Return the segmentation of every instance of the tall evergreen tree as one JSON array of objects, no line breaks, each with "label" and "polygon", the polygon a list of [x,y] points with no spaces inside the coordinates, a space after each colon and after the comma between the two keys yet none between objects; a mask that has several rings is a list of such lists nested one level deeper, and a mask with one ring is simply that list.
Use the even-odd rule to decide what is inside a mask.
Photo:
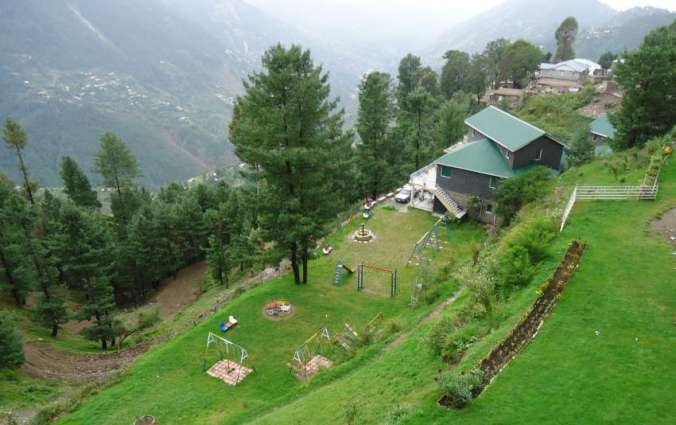
[{"label": "tall evergreen tree", "polygon": [[76,205],[87,208],[97,208],[101,206],[97,198],[96,191],[92,190],[89,180],[74,159],[68,156],[64,156],[61,165],[60,174],[64,184],[65,192],[68,196]]},{"label": "tall evergreen tree", "polygon": [[103,178],[106,186],[114,188],[117,194],[116,199],[119,205],[119,212],[122,222],[126,223],[131,218],[131,214],[128,208],[127,200],[123,192],[130,188],[135,178],[140,175],[136,159],[130,151],[125,143],[116,135],[110,132],[105,132],[100,139],[100,149],[96,156],[95,163],[95,167],[97,171]]},{"label": "tall evergreen tree", "polygon": [[646,36],[638,50],[626,54],[624,61],[615,65],[615,78],[624,91],[620,112],[610,115],[610,119],[616,130],[612,141],[615,149],[624,149],[643,145],[646,141],[669,131],[676,123],[676,110],[674,103],[676,95],[676,20],[670,26],[658,28]]},{"label": "tall evergreen tree", "polygon": [[115,340],[113,328],[113,311],[114,307],[113,292],[110,276],[112,270],[111,257],[111,240],[108,230],[107,225],[89,213],[81,211],[73,206],[65,206],[62,215],[62,230],[58,239],[55,243],[61,254],[64,267],[65,278],[70,286],[79,288],[83,299],[81,307],[75,316],[80,320],[94,320],[94,324],[85,329],[84,333],[88,339],[100,341],[102,349],[107,349],[109,345],[114,345]]},{"label": "tall evergreen tree", "polygon": [[12,183],[8,179],[0,178],[0,287],[10,293],[14,299],[17,307],[23,307],[26,302],[26,296],[31,287],[31,282],[35,280],[33,267],[31,262],[23,225],[29,212],[25,199],[17,194]]},{"label": "tall evergreen tree", "polygon": [[409,53],[401,59],[398,69],[397,103],[400,109],[406,109],[406,100],[409,94],[419,85],[421,74],[421,61],[419,57]]},{"label": "tall evergreen tree", "polygon": [[[327,76],[320,67],[315,67],[309,52],[295,45],[288,49],[276,44],[263,55],[263,71],[250,75],[245,94],[237,100],[233,119],[230,126],[230,138],[236,148],[237,155],[257,174],[261,184],[260,216],[264,236],[289,254],[296,283],[308,282],[307,268],[310,252],[317,240],[326,233],[326,224],[337,212],[336,208],[344,194],[332,192],[336,187],[335,165],[351,155],[348,136],[342,131],[342,112],[335,113],[337,101],[329,99],[330,93]],[[325,195],[335,193],[338,199]]]},{"label": "tall evergreen tree", "polygon": [[553,59],[557,62],[569,60],[575,58],[575,54],[573,48],[578,32],[578,23],[575,17],[567,17],[560,25],[556,31],[555,36],[557,44],[557,49]]},{"label": "tall evergreen tree", "polygon": [[412,150],[413,164],[414,169],[417,170],[425,163],[434,156],[433,141],[434,118],[436,107],[436,101],[423,87],[417,87],[408,97],[406,103],[406,107],[408,114],[399,122],[405,126],[407,146],[409,150]]},{"label": "tall evergreen tree", "polygon": [[464,52],[456,50],[449,50],[444,55],[445,63],[442,69],[441,80],[441,91],[448,100],[458,91],[467,91],[469,83],[470,71],[470,56]]},{"label": "tall evergreen tree", "polygon": [[435,139],[435,155],[440,153],[445,149],[455,144],[460,141],[466,132],[464,122],[469,111],[470,103],[469,96],[456,94],[453,98],[443,103],[437,112],[437,116],[434,135]]},{"label": "tall evergreen tree", "polygon": [[33,193],[33,183],[30,181],[28,171],[23,159],[22,152],[25,148],[27,144],[27,137],[25,132],[19,123],[11,118],[7,118],[3,130],[3,139],[9,147],[15,150],[19,163],[19,167],[23,177],[24,183],[24,190],[31,204],[35,204]]},{"label": "tall evergreen tree", "polygon": [[358,145],[357,154],[360,174],[364,185],[372,197],[377,197],[382,190],[389,190],[389,186],[392,182],[388,180],[393,166],[392,159],[397,154],[393,150],[393,141],[390,134],[390,125],[392,117],[392,103],[390,89],[391,80],[389,75],[381,72],[373,72],[364,76],[360,85],[359,104],[359,114],[357,120],[357,130],[362,142]]}]

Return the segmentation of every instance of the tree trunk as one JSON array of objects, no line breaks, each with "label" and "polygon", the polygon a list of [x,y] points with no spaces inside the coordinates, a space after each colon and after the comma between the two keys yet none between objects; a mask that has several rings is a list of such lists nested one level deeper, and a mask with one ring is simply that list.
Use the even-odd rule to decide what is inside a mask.
[{"label": "tree trunk", "polygon": [[51,336],[55,338],[57,337],[58,332],[58,328],[59,328],[57,323],[54,323],[52,326]]},{"label": "tree trunk", "polygon": [[7,280],[11,287],[11,292],[15,300],[16,306],[20,308],[24,306],[25,302],[23,298],[20,294],[17,287],[17,282],[13,274],[11,265],[9,261],[0,247],[0,262],[5,272]]},{"label": "tree trunk", "polygon": [[34,200],[28,177],[27,172],[21,153],[19,146],[15,146],[18,158],[20,163],[20,167],[24,178],[24,183],[28,196],[31,205],[34,205]]},{"label": "tree trunk", "polygon": [[297,251],[297,247],[295,242],[291,244],[291,264],[294,276],[294,281],[297,285],[301,283],[299,266],[298,264]]},{"label": "tree trunk", "polygon": [[308,280],[308,256],[306,251],[303,255],[302,261],[303,271],[303,278],[302,280],[303,284],[307,284]]}]

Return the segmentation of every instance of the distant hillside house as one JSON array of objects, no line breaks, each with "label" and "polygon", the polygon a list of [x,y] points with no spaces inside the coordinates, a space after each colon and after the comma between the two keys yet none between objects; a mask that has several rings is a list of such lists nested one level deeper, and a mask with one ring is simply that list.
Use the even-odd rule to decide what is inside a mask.
[{"label": "distant hillside house", "polygon": [[602,76],[603,72],[601,65],[588,59],[577,58],[553,64],[549,63],[541,63],[539,69],[539,73],[542,78],[549,78],[565,80],[582,81],[586,79],[593,79]]},{"label": "distant hillside house", "polygon": [[446,154],[440,157],[429,166],[412,175],[411,183],[415,188],[416,178],[423,174],[429,176],[432,171],[435,175],[435,186],[432,191],[434,195],[432,210],[440,214],[448,212],[458,218],[464,216],[471,200],[476,197],[480,202],[479,218],[487,222],[496,222],[493,211],[495,190],[505,180],[525,172],[535,166],[540,165],[559,171],[565,146],[542,130],[494,106],[490,106],[466,119],[465,123],[470,130],[463,143],[455,145],[448,149]]},{"label": "distant hillside house", "polygon": [[607,139],[613,138],[615,129],[611,122],[609,120],[607,114],[603,114],[600,116],[590,124],[590,131],[595,142],[607,142]]},{"label": "distant hillside house", "polygon": [[526,90],[522,89],[503,87],[496,89],[489,89],[481,99],[481,104],[488,106],[498,106],[503,102],[512,107],[516,107],[521,106],[526,95]]}]

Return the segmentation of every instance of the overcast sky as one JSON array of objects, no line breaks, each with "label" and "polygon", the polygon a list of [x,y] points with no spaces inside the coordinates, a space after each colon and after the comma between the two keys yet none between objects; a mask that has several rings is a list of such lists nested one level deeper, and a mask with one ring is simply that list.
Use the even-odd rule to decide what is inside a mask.
[{"label": "overcast sky", "polygon": [[[299,27],[309,29],[314,32],[323,32],[327,34],[339,34],[340,27],[345,27],[345,22],[350,22],[349,28],[366,31],[371,41],[377,41],[379,34],[385,35],[395,27],[404,39],[411,39],[412,43],[438,36],[445,31],[453,24],[484,11],[502,2],[502,0],[244,0],[262,9],[273,13],[279,18]],[[676,0],[600,0],[616,9],[625,9],[637,6],[652,6],[676,10]],[[357,38],[360,34],[351,34]]]}]

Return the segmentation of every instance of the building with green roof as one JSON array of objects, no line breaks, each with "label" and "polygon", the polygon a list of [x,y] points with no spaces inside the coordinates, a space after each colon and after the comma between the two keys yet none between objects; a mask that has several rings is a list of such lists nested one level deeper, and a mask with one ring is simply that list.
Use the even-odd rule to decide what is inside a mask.
[{"label": "building with green roof", "polygon": [[433,163],[436,168],[436,180],[434,210],[440,213],[450,212],[457,217],[462,217],[473,198],[477,198],[482,206],[478,217],[486,221],[494,221],[493,208],[495,190],[503,180],[516,176],[538,165],[548,167],[558,172],[560,168],[565,146],[542,130],[494,106],[490,106],[466,119],[465,124],[471,129],[463,142],[453,146],[442,156]]},{"label": "building with green roof", "polygon": [[590,124],[590,131],[594,137],[595,141],[605,141],[605,140],[613,137],[615,130],[613,125],[609,120],[607,113],[601,115]]}]

